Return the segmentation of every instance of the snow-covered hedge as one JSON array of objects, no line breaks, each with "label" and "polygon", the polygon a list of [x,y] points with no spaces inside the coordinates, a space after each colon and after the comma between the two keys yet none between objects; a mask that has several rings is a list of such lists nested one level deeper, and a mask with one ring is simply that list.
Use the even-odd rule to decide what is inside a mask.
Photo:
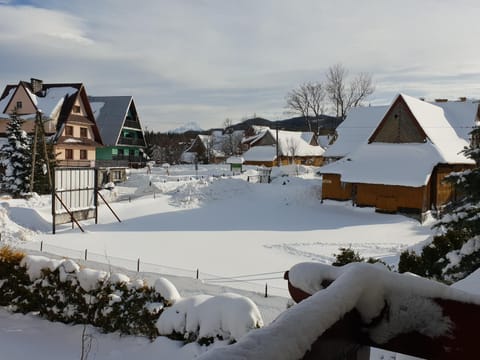
[{"label": "snow-covered hedge", "polygon": [[53,321],[77,324],[92,324],[107,332],[119,331],[123,334],[131,334],[147,336],[152,339],[159,335],[155,324],[166,303],[162,295],[153,288],[148,286],[141,280],[131,281],[127,276],[120,274],[112,274],[102,271],[90,269],[82,269],[74,262],[68,259],[54,260],[41,256],[28,255],[21,258],[17,257],[10,259],[0,256],[0,305],[9,307],[12,311],[25,313],[35,311],[41,316]]},{"label": "snow-covered hedge", "polygon": [[4,248],[0,248],[0,306],[7,306],[13,311],[22,313],[35,312],[49,320],[75,324],[91,324],[100,328],[106,332],[118,331],[123,334],[144,335],[152,339],[159,335],[164,335],[187,342],[196,341],[203,343],[210,343],[218,339],[234,342],[252,329],[263,326],[263,320],[257,307],[250,299],[234,294],[224,294],[215,297],[203,295],[182,299],[174,285],[166,279],[158,278],[152,288],[140,280],[131,280],[126,275],[85,268],[68,259],[55,260],[43,256],[27,255]]}]

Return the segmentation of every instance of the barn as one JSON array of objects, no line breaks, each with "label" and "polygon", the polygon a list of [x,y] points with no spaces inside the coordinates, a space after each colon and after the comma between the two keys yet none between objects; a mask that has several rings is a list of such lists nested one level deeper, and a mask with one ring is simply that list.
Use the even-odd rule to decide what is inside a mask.
[{"label": "barn", "polygon": [[[473,161],[463,155],[462,150],[469,145],[468,141],[459,135],[447,118],[443,107],[402,94],[399,94],[395,99],[369,137],[349,154],[337,161],[325,166],[320,170],[323,177],[322,199],[351,200],[354,205],[375,207],[376,211],[393,213],[400,212],[422,214],[429,210],[439,209],[456,196],[453,187],[443,181],[450,172],[471,168],[475,165]],[[478,114],[474,115],[478,121]]]}]

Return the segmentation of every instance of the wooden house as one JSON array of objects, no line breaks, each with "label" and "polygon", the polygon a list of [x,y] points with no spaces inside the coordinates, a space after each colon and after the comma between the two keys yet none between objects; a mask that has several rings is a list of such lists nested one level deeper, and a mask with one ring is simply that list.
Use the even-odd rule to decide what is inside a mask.
[{"label": "wooden house", "polygon": [[88,98],[85,88],[82,83],[65,83],[45,84],[41,80],[31,79],[31,82],[20,81],[17,85],[7,85],[0,97],[0,135],[5,136],[10,114],[15,111],[24,121],[24,130],[31,134],[34,130],[35,120],[40,117],[47,140],[54,145],[57,166],[95,167],[96,148],[103,145]]},{"label": "wooden house", "polygon": [[322,165],[324,149],[318,144],[316,135],[311,132],[299,132],[280,130],[275,130],[263,127],[258,129],[258,133],[243,140],[243,144],[249,148],[243,154],[246,165],[252,165],[272,167],[277,165],[300,164],[318,166]]},{"label": "wooden house", "polygon": [[209,163],[216,163],[216,164],[225,162],[229,155],[236,154],[240,151],[239,147],[244,133],[242,130],[238,130],[228,133],[223,133],[222,130],[213,130],[210,135],[199,134],[194,140],[190,147],[187,148],[181,157],[182,162],[187,163],[192,163],[196,162],[208,164]]},{"label": "wooden house", "polygon": [[[405,212],[421,214],[432,209],[439,209],[456,196],[453,187],[443,181],[446,176],[453,171],[459,171],[474,167],[474,162],[463,155],[462,150],[468,145],[468,141],[461,136],[452,125],[453,119],[448,120],[444,109],[440,106],[400,94],[395,99],[369,137],[357,148],[340,160],[325,166],[320,170],[323,176],[322,199],[351,200],[354,205],[375,207],[380,212]],[[468,121],[458,119],[458,123]],[[477,111],[475,116],[478,120]]]}]

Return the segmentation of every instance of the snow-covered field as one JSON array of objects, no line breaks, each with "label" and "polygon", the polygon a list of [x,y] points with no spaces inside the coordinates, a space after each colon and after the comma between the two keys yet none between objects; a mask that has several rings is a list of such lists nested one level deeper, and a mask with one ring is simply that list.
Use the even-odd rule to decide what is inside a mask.
[{"label": "snow-covered field", "polygon": [[[191,166],[178,166],[168,168],[154,167],[149,175],[145,169],[132,170],[126,183],[102,192],[122,221],[118,222],[105,205],[99,207],[99,225],[89,221],[82,222],[85,233],[68,225],[59,226],[55,235],[51,234],[51,205],[49,197],[34,197],[28,200],[0,199],[1,242],[34,251],[42,247],[45,252],[82,259],[87,248],[89,266],[104,267],[120,266],[131,271],[130,277],[154,278],[156,271],[172,281],[183,296],[202,293],[217,294],[226,291],[226,286],[248,296],[258,305],[265,323],[269,323],[287,307],[288,297],[283,272],[299,262],[308,261],[331,262],[340,247],[351,247],[363,256],[380,258],[391,264],[396,264],[400,252],[408,247],[418,246],[432,235],[431,222],[422,224],[408,217],[375,213],[373,209],[352,207],[350,203],[320,202],[321,179],[315,175],[315,169],[300,168],[301,176],[284,176],[285,174],[296,175],[297,169],[287,167],[273,170],[271,185],[247,182],[248,176],[256,175],[253,168],[239,176],[231,177],[227,165],[200,166],[198,172]],[[0,310],[0,346],[10,359],[21,358],[22,342],[37,336],[41,339],[29,343],[39,359],[47,358],[78,359],[81,327],[73,327],[60,324],[50,324],[30,316],[12,315]],[[97,334],[96,359],[130,358],[134,356],[139,359],[162,358],[190,359],[205,350],[195,343],[182,348],[179,343],[162,338],[150,343],[145,339]],[[267,284],[269,297],[263,296]],[[141,273],[134,273],[139,263]],[[53,350],[51,343],[60,344]]]}]

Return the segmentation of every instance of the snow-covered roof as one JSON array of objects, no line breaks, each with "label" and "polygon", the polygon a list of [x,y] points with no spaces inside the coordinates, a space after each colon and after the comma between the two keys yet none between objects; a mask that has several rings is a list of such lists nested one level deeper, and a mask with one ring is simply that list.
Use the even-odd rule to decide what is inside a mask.
[{"label": "snow-covered roof", "polygon": [[390,106],[374,106],[370,107],[356,107],[351,109],[347,115],[346,119],[337,127],[338,138],[324,153],[324,157],[344,157],[353,151],[366,141],[378,125],[382,119],[389,107]]},{"label": "snow-covered roof", "polygon": [[479,105],[479,101],[477,100],[466,99],[465,101],[453,101],[437,102],[431,103],[442,108],[445,116],[459,137],[469,141],[469,135],[479,120],[477,117]]},{"label": "snow-covered roof", "polygon": [[108,146],[116,145],[125,120],[130,106],[133,100],[132,96],[89,96],[89,101],[96,119],[96,122],[102,137],[104,144]]},{"label": "snow-covered roof", "polygon": [[276,158],[276,147],[271,145],[267,145],[265,146],[256,146],[252,147],[244,153],[243,154],[243,158],[244,158],[246,162],[251,161],[274,161]]},{"label": "snow-covered roof", "polygon": [[[398,144],[372,143],[363,145],[347,157],[325,166],[321,168],[321,172],[325,174],[327,173],[340,174],[343,182],[379,184],[388,185],[399,185],[417,187],[423,186],[429,181],[433,168],[439,163],[445,162],[441,155],[431,143],[415,144]],[[463,158],[465,163],[469,163],[467,159]]]},{"label": "snow-covered roof", "polygon": [[226,161],[227,164],[243,164],[245,160],[243,157],[239,156],[230,156]]},{"label": "snow-covered roof", "polygon": [[442,108],[406,95],[400,94],[424,131],[428,138],[425,143],[385,143],[373,142],[369,144],[366,141],[345,158],[337,162],[324,166],[320,172],[325,173],[341,174],[342,181],[364,183],[412,186],[416,187],[426,185],[434,168],[438,163],[453,164],[474,164],[473,160],[468,158],[460,151],[469,144],[463,139],[459,138],[445,117]]},{"label": "snow-covered roof", "polygon": [[[325,151],[321,146],[309,145],[314,133],[308,132],[278,131],[278,141],[279,151],[280,155],[285,156],[320,156],[324,154]],[[275,131],[269,130],[272,135],[276,136]]]},{"label": "snow-covered roof", "polygon": [[280,130],[271,129],[267,127],[260,127],[256,130],[260,131],[256,135],[246,138],[241,142],[250,143],[251,147],[259,147],[254,145],[260,142],[261,139],[268,135],[272,138],[276,140],[278,135],[279,154],[283,156],[321,156],[325,150],[320,146],[310,145],[314,134],[313,132],[300,132]]},{"label": "snow-covered roof", "polygon": [[28,88],[26,88],[29,95],[39,111],[42,112],[43,116],[50,118],[57,118],[59,114],[63,104],[66,97],[70,96],[78,92],[78,89],[70,86],[66,86],[64,87],[53,87],[45,89],[45,96],[40,97],[30,92]]},{"label": "snow-covered roof", "polygon": [[3,113],[5,109],[9,103],[12,97],[15,92],[16,88],[15,87],[11,87],[6,89],[7,95],[6,93],[5,97],[0,100],[0,113]]}]

